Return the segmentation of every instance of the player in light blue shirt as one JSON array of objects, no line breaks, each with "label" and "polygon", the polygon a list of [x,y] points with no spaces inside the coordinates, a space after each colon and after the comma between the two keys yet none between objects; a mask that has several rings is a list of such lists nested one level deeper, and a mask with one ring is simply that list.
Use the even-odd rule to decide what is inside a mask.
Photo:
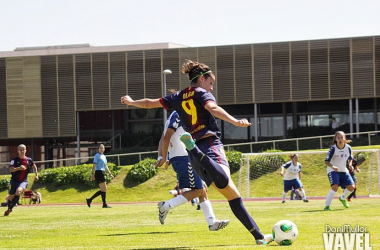
[{"label": "player in light blue shirt", "polygon": [[347,209],[349,206],[346,197],[350,195],[355,189],[354,182],[348,171],[346,167],[347,159],[350,165],[353,158],[352,155],[352,151],[350,145],[347,144],[351,142],[351,140],[346,140],[345,132],[341,131],[337,131],[334,136],[332,145],[329,151],[326,156],[325,161],[326,166],[327,164],[327,174],[331,187],[331,189],[328,194],[326,198],[325,207],[324,211],[329,211],[331,203],[340,185],[344,190],[343,194],[338,198]]},{"label": "player in light blue shirt", "polygon": [[91,178],[98,183],[99,183],[100,190],[95,193],[91,198],[86,198],[86,200],[88,207],[91,207],[91,201],[100,195],[101,195],[103,203],[103,208],[110,208],[112,207],[108,205],[106,201],[106,194],[107,188],[105,176],[105,171],[107,171],[111,177],[112,178],[114,178],[107,165],[107,160],[105,155],[104,154],[105,148],[103,144],[100,144],[99,149],[99,153],[98,153],[94,156],[92,172]]}]

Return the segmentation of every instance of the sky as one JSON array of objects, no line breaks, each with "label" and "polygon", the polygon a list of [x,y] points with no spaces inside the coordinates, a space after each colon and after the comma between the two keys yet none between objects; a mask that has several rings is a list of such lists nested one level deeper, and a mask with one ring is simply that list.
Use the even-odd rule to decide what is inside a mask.
[{"label": "sky", "polygon": [[163,43],[167,42],[195,47],[241,44],[249,44],[286,41],[308,40],[380,35],[380,0],[241,0],[132,0],[0,0],[0,51],[12,51],[17,47],[28,47],[79,44],[90,44],[94,46],[102,46]]}]

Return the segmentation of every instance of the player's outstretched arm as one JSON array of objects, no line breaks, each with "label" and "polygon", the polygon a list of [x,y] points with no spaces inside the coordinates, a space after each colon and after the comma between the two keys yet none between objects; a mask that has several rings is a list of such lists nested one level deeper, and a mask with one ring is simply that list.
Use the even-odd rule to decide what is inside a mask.
[{"label": "player's outstretched arm", "polygon": [[121,103],[124,104],[146,109],[162,107],[161,103],[160,103],[159,99],[150,99],[146,98],[138,100],[134,100],[128,95],[121,97]]},{"label": "player's outstretched arm", "polygon": [[228,122],[236,126],[241,127],[247,127],[251,125],[251,123],[246,119],[237,119],[230,115],[229,113],[219,106],[214,102],[210,101],[205,106],[206,109],[215,117]]}]

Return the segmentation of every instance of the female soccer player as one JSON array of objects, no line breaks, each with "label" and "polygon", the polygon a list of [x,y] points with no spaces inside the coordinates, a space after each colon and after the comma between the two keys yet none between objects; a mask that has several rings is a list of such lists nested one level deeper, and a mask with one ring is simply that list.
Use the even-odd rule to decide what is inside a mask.
[{"label": "female soccer player", "polygon": [[347,198],[348,201],[351,201],[352,197],[356,198],[357,183],[357,179],[355,175],[355,171],[359,173],[362,171],[359,169],[359,165],[357,159],[353,158],[351,164],[352,165],[349,165],[349,161],[347,161],[347,165],[346,166],[354,182],[355,187],[354,190]]},{"label": "female soccer player", "polygon": [[193,168],[208,186],[212,185],[222,194],[226,197],[234,214],[246,228],[254,237],[257,245],[265,245],[274,240],[271,234],[263,235],[255,222],[245,209],[241,196],[231,178],[230,177],[230,171],[221,140],[220,139],[221,133],[217,125],[215,117],[223,120],[240,127],[247,127],[251,125],[246,119],[236,119],[219,106],[218,106],[214,97],[211,93],[215,79],[215,75],[208,66],[202,63],[194,62],[189,60],[182,65],[182,73],[188,74],[192,85],[183,90],[158,99],[146,99],[134,100],[128,95],[121,97],[121,103],[134,106],[141,108],[155,108],[163,106],[166,110],[173,109],[177,111],[184,128],[187,132],[183,134],[180,138],[185,145],[189,153],[189,159]]},{"label": "female soccer player", "polygon": [[[286,195],[289,190],[292,190],[292,187],[299,190],[302,198],[304,202],[309,202],[306,198],[305,192],[303,188],[302,184],[300,180],[301,174],[301,165],[298,161],[299,157],[298,154],[291,154],[290,157],[291,161],[288,162],[281,166],[281,170],[280,174],[285,177],[284,178],[284,188],[282,196],[282,203],[286,203]],[[284,173],[285,170],[285,175]]]},{"label": "female soccer player", "polygon": [[[185,188],[191,189],[189,191],[183,192],[175,197],[167,201],[158,202],[159,218],[161,224],[165,224],[165,219],[170,209],[171,209],[184,204],[198,197],[206,220],[210,231],[216,231],[225,227],[229,224],[230,220],[216,220],[211,203],[208,199],[207,194],[207,189],[204,185],[202,180],[193,170],[188,158],[188,154],[184,145],[180,140],[180,136],[185,132],[183,128],[177,112],[173,111],[167,120],[164,127],[164,132],[162,135],[159,145],[159,156],[157,160],[156,167],[160,167],[165,163],[166,169],[170,163],[177,174],[178,186],[179,191]],[[169,161],[166,161],[167,157],[168,155]]]},{"label": "female soccer player", "polygon": [[103,203],[103,208],[111,208],[111,206],[107,205],[106,200],[106,194],[107,188],[105,176],[105,170],[108,170],[107,171],[111,177],[112,178],[114,178],[107,165],[107,160],[105,155],[104,154],[105,148],[103,144],[100,144],[99,148],[99,152],[95,155],[93,162],[92,174],[91,178],[97,182],[98,184],[99,182],[100,191],[98,191],[90,198],[86,198],[86,200],[88,207],[91,207],[91,201],[100,195],[101,195]]},{"label": "female soccer player", "polygon": [[38,181],[38,171],[37,167],[31,158],[26,156],[26,147],[24,144],[20,144],[17,148],[18,153],[18,157],[13,158],[10,164],[11,179],[10,184],[8,203],[8,209],[5,211],[4,216],[8,216],[12,211],[14,207],[18,202],[22,193],[24,192],[28,185],[28,174],[32,167],[35,173],[35,181]]},{"label": "female soccer player", "polygon": [[345,132],[341,131],[337,131],[333,139],[331,147],[325,159],[325,163],[327,166],[327,174],[331,187],[326,199],[325,206],[324,210],[329,211],[331,210],[330,207],[332,201],[340,185],[344,190],[343,194],[339,198],[345,208],[349,207],[346,197],[352,192],[354,191],[354,182],[347,169],[346,166],[347,159],[351,165],[352,156],[352,152],[351,148],[348,144],[352,140],[346,140]]}]

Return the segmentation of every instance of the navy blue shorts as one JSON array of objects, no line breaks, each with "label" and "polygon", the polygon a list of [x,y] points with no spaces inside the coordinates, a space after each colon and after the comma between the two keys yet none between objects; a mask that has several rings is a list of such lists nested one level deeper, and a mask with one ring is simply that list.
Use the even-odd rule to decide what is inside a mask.
[{"label": "navy blue shorts", "polygon": [[186,188],[203,189],[203,182],[201,178],[197,175],[190,164],[188,156],[184,156],[180,157],[174,157],[170,159],[170,163],[177,174],[177,179],[179,183],[179,188],[181,189]]},{"label": "navy blue shorts", "polygon": [[292,190],[292,188],[297,189],[302,188],[302,184],[298,178],[291,180],[286,180],[282,181],[284,182],[284,192],[289,192],[287,191]]},{"label": "navy blue shorts", "polygon": [[17,192],[16,191],[19,187],[23,188],[24,192],[25,191],[28,185],[28,182],[26,181],[21,182],[17,182],[11,181],[10,184],[9,194],[12,195],[13,195]]},{"label": "navy blue shorts", "polygon": [[356,178],[355,174],[350,174],[352,178],[355,183],[357,182],[357,178]]},{"label": "navy blue shorts", "polygon": [[354,185],[354,182],[352,178],[349,173],[343,172],[336,172],[335,171],[328,173],[328,175],[329,181],[331,186],[335,184],[337,184],[344,189],[345,188],[348,186],[353,185]]},{"label": "navy blue shorts", "polygon": [[[226,157],[223,145],[219,138],[215,137],[216,136],[212,136],[196,141],[196,145],[198,146],[199,150],[203,152],[204,154],[208,156],[217,163],[224,165],[228,167],[229,167],[228,161]],[[194,170],[207,185],[208,186],[210,186],[212,182],[213,182],[211,178],[208,174],[206,169],[204,169],[201,163],[197,160],[190,154],[189,155],[190,162]]]},{"label": "navy blue shorts", "polygon": [[105,172],[101,170],[96,170],[95,173],[95,181],[98,183],[102,183],[106,181],[105,176]]}]

